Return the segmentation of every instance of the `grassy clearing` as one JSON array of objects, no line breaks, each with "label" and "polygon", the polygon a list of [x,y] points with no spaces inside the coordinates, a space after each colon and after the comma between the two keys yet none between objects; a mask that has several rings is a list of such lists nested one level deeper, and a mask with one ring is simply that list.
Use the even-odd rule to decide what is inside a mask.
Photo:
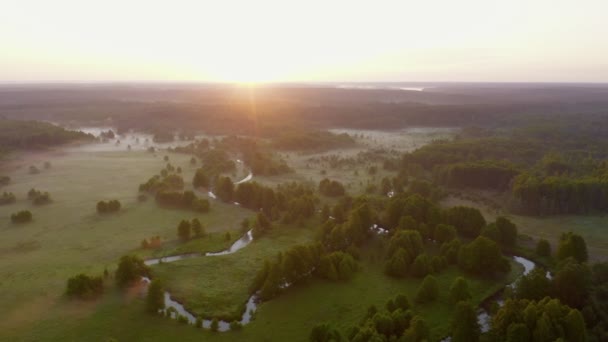
[{"label": "grassy clearing", "polygon": [[249,246],[232,254],[227,255],[183,260],[168,264],[160,264],[153,267],[153,275],[161,280],[176,299],[185,304],[189,311],[204,317],[223,317],[234,319],[240,316],[245,303],[249,297],[248,288],[257,273],[262,267],[266,259],[273,258],[281,251],[288,249],[292,246],[312,240],[312,230],[307,227],[282,227],[257,240],[254,240]]},{"label": "grassy clearing", "polygon": [[[137,202],[137,186],[160,171],[166,164],[161,157],[169,155],[171,164],[184,168],[184,180],[189,183],[196,167],[190,166],[188,155],[161,153],[155,155],[141,151],[96,152],[76,150],[43,154],[21,155],[9,162],[1,173],[11,177],[11,183],[1,190],[15,192],[18,203],[0,207],[0,275],[0,301],[8,318],[0,322],[0,340],[5,332],[27,326],[23,321],[41,320],[60,303],[67,278],[78,273],[100,274],[106,266],[112,271],[120,256],[139,248],[141,240],[156,235],[180,248],[174,241],[176,237],[176,227],[180,220],[198,218],[207,228],[208,232],[221,234],[225,231],[237,231],[242,220],[253,215],[252,211],[213,201],[211,213],[200,214],[189,211],[163,209],[158,207],[151,198],[144,202]],[[124,208],[118,213],[101,216],[96,213],[95,206],[98,200],[118,199]],[[32,188],[50,192],[53,202],[43,206],[33,206],[26,198],[26,192]],[[33,222],[23,225],[10,224],[10,213],[25,209],[31,210],[34,216]],[[51,161],[52,168],[31,176],[26,168],[30,165],[40,165],[45,161]],[[199,248],[219,251],[226,246],[226,242],[212,239]],[[27,311],[29,307],[35,308],[35,316]]]},{"label": "grassy clearing", "polygon": [[452,197],[448,197],[442,202],[442,206],[449,207],[460,205],[464,205],[478,208],[483,214],[487,221],[491,221],[500,215],[506,216],[516,224],[517,224],[520,234],[525,234],[537,239],[543,238],[548,240],[552,246],[554,252],[561,234],[570,231],[576,232],[582,236],[586,241],[591,260],[608,260],[608,234],[605,233],[608,226],[608,216],[604,215],[565,215],[542,217],[525,216],[509,214],[492,209],[473,201]]},{"label": "grassy clearing", "polygon": [[[340,158],[355,158],[359,152],[382,149],[389,152],[394,157],[400,157],[401,153],[413,150],[438,139],[442,139],[452,136],[455,130],[446,128],[416,128],[394,131],[379,131],[348,129],[336,129],[331,131],[335,133],[347,133],[354,137],[357,143],[355,147],[329,150],[325,152],[281,152],[280,154],[295,172],[273,177],[261,177],[256,175],[255,181],[273,185],[289,181],[309,182],[315,186],[324,178],[328,178],[342,182],[345,186],[348,193],[359,194],[364,192],[369,184],[379,185],[381,180],[386,176],[393,176],[395,174],[382,169],[382,163],[372,162],[361,163],[355,167],[345,167],[331,168],[328,162],[312,162],[311,159],[325,157],[336,156]],[[377,167],[377,173],[373,175],[368,174],[368,169],[373,166]]]}]

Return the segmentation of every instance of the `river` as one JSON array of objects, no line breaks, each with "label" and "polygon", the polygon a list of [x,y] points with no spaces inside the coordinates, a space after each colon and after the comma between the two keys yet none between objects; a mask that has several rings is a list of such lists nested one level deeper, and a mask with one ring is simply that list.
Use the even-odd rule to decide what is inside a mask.
[{"label": "river", "polygon": [[[217,252],[209,252],[204,254],[200,253],[192,253],[149,259],[144,262],[147,265],[156,265],[162,263],[168,263],[191,258],[200,257],[208,257],[226,255],[234,253],[250,244],[253,240],[252,230],[249,230],[239,239],[232,244],[228,249]],[[165,308],[162,312],[166,314],[168,310],[172,311],[170,315],[172,319],[176,319],[180,316],[184,317],[192,325],[196,324],[197,317],[185,309],[184,305],[173,299],[168,291],[164,292],[164,302]],[[254,293],[247,301],[245,311],[241,317],[239,323],[246,325],[251,321],[252,315],[257,310],[257,304],[258,298]],[[230,330],[230,322],[222,321],[218,321],[218,331],[226,331]],[[206,319],[201,321],[204,328],[210,328],[212,320]],[[148,285],[151,280],[147,277],[142,277],[142,282]]]}]

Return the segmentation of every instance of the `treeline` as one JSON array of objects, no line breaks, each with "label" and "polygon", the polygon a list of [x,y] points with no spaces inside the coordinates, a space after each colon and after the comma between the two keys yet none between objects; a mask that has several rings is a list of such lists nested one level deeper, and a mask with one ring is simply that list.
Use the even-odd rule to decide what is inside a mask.
[{"label": "treeline", "polygon": [[51,202],[51,198],[49,193],[40,191],[33,188],[28,191],[27,195],[28,199],[32,201],[33,204],[38,205],[42,205],[47,204]]},{"label": "treeline", "polygon": [[197,211],[198,212],[205,213],[210,210],[210,204],[208,200],[203,198],[199,198],[194,192],[190,191],[178,192],[180,191],[160,191],[155,194],[155,202],[161,206],[175,208]]},{"label": "treeline", "polygon": [[442,184],[452,187],[468,187],[484,189],[493,189],[503,191],[509,189],[511,180],[519,173],[514,166],[506,163],[500,163],[493,161],[484,161],[480,162],[460,163],[446,165],[435,169],[435,178]]},{"label": "treeline", "polygon": [[499,130],[466,130],[453,140],[436,142],[404,155],[401,167],[405,169],[418,166],[432,174],[439,183],[452,187],[470,187],[500,191],[510,190],[512,209],[518,212],[535,215],[574,214],[583,214],[595,212],[606,212],[608,208],[608,164],[605,160],[608,156],[608,129],[587,122],[560,117],[551,122]]},{"label": "treeline", "polygon": [[571,214],[584,214],[598,211],[603,212],[608,211],[608,178],[601,176],[586,176],[582,177],[560,176],[550,176],[546,177],[538,176],[528,173],[524,173],[515,178],[512,190],[512,194],[514,198],[513,208],[520,212],[536,215]]},{"label": "treeline", "polygon": [[12,204],[16,202],[16,196],[11,192],[3,192],[1,197],[0,198],[0,205],[5,205]]},{"label": "treeline", "polygon": [[309,151],[320,151],[339,148],[350,147],[355,145],[355,140],[349,135],[345,133],[337,134],[328,131],[312,130],[286,130],[288,131],[283,131],[272,138],[272,146],[278,149],[302,151],[302,150]]},{"label": "treeline", "polygon": [[97,212],[100,214],[104,214],[108,213],[117,212],[121,209],[121,203],[117,200],[110,200],[108,201],[99,201],[96,206]]},{"label": "treeline", "polygon": [[272,176],[292,172],[284,160],[278,157],[262,143],[258,139],[246,137],[230,136],[221,140],[218,144],[220,147],[242,155],[244,163],[248,166],[254,174]]},{"label": "treeline", "polygon": [[262,185],[256,182],[247,182],[239,184],[235,187],[229,177],[219,177],[214,190],[217,197],[222,200],[229,203],[235,201],[243,207],[258,211],[262,211],[266,216],[272,220],[280,220],[284,223],[290,223],[313,216],[315,212],[315,208],[317,200],[311,187],[301,183],[293,182],[281,184],[274,189],[270,187]]},{"label": "treeline", "polygon": [[62,144],[77,140],[91,140],[95,138],[91,135],[80,132],[68,131],[61,127],[53,125],[49,123],[37,121],[25,121],[0,119],[0,145],[4,148],[22,149],[43,148]]},{"label": "treeline", "polygon": [[305,279],[315,276],[334,281],[345,281],[351,279],[360,267],[358,263],[352,255],[341,251],[330,252],[323,248],[321,244],[315,243],[308,245],[299,245],[292,248],[283,253],[279,253],[275,260],[265,262],[264,267],[259,271],[250,288],[250,293],[258,293],[260,300],[268,300],[276,296],[282,291],[292,286]]},{"label": "treeline", "polygon": [[319,184],[319,192],[326,196],[333,197],[337,197],[345,195],[345,189],[343,185],[339,182],[334,180],[330,180],[326,178],[321,180]]}]

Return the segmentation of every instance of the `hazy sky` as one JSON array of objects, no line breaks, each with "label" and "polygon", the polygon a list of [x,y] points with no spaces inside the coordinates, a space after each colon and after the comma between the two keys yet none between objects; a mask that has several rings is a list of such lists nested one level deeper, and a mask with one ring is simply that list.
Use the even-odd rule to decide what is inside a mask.
[{"label": "hazy sky", "polygon": [[255,0],[241,1],[219,0],[214,1],[56,0],[0,0],[0,81],[141,81],[145,80],[180,81],[491,81],[608,82],[608,0],[457,0],[345,1],[329,0],[275,1]]}]

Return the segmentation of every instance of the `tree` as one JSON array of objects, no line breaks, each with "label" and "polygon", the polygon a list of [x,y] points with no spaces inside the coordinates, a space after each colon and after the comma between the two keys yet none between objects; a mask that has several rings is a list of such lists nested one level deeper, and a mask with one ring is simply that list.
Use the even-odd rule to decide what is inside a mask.
[{"label": "tree", "polygon": [[498,230],[499,234],[499,243],[504,246],[508,247],[512,247],[516,245],[518,232],[517,226],[505,217],[500,216],[496,220],[495,224]]},{"label": "tree", "polygon": [[200,168],[199,170],[198,168],[193,178],[193,185],[195,188],[204,187],[206,188],[209,187],[209,179],[204,169]]},{"label": "tree", "polygon": [[582,308],[588,299],[591,282],[591,273],[589,267],[585,264],[579,263],[574,259],[570,258],[561,263],[561,264],[553,279],[554,295],[564,303],[575,308]]},{"label": "tree", "polygon": [[310,334],[309,341],[314,342],[338,342],[342,341],[342,337],[338,330],[337,330],[330,325],[326,323],[320,324],[313,327]]},{"label": "tree", "polygon": [[125,287],[138,280],[143,276],[147,276],[149,273],[149,267],[145,264],[143,260],[136,256],[127,256],[129,255],[121,257],[118,268],[116,271],[115,276],[116,281],[119,287]]},{"label": "tree", "polygon": [[479,341],[480,333],[480,327],[478,323],[476,310],[469,301],[461,301],[456,304],[455,312],[451,324],[452,341],[457,342],[474,342]]},{"label": "tree", "polygon": [[27,210],[23,210],[25,211],[20,211],[16,213],[11,214],[11,222],[16,224],[20,224],[25,223],[32,221],[33,216],[31,212]]},{"label": "tree", "polygon": [[385,273],[390,276],[397,277],[404,277],[408,272],[409,266],[411,262],[407,253],[403,248],[399,248],[387,262],[385,266]]},{"label": "tree", "polygon": [[433,272],[433,268],[431,264],[431,261],[428,255],[423,253],[423,254],[418,255],[412,264],[410,270],[413,276],[421,278]]},{"label": "tree", "polygon": [[461,247],[458,258],[458,264],[464,271],[479,275],[493,275],[495,272],[506,273],[510,270],[510,264],[503,256],[497,244],[493,241],[483,236],[479,236],[472,242],[465,246]]},{"label": "tree", "polygon": [[546,297],[539,301],[532,301],[524,299],[508,299],[493,317],[490,333],[497,341],[559,341],[586,341],[585,323],[580,312],[563,304],[557,299]]},{"label": "tree", "polygon": [[417,303],[422,303],[420,304],[431,302],[437,299],[439,295],[439,287],[438,282],[436,278],[428,274],[424,279],[417,291],[415,299]]},{"label": "tree", "polygon": [[165,307],[164,302],[164,291],[161,284],[159,280],[154,280],[149,284],[148,291],[146,301],[146,311],[153,314],[157,313]]},{"label": "tree", "polygon": [[458,232],[464,236],[474,238],[478,236],[483,228],[486,224],[484,217],[478,209],[461,206],[456,206],[445,211],[445,219],[447,223],[455,227]]},{"label": "tree", "polygon": [[88,299],[93,298],[99,295],[103,292],[103,281],[101,277],[90,277],[84,274],[79,274],[79,275],[69,278],[67,282],[67,286],[66,293],[68,297],[84,299]]},{"label": "tree", "polygon": [[551,294],[552,286],[551,281],[547,278],[544,270],[540,268],[536,268],[529,273],[529,274],[521,276],[517,282],[516,282],[514,290],[516,298],[521,299],[540,300]]},{"label": "tree", "polygon": [[229,202],[233,199],[234,193],[234,185],[232,181],[229,177],[219,176],[216,182],[215,193],[219,199],[225,202]]},{"label": "tree", "polygon": [[538,256],[545,257],[550,257],[551,255],[551,247],[550,243],[546,240],[544,239],[540,239],[537,244],[536,247],[536,253]]},{"label": "tree", "polygon": [[190,222],[186,221],[187,220],[182,220],[179,224],[177,229],[178,231],[178,236],[181,240],[185,241],[190,239],[191,233],[191,227]]},{"label": "tree", "polygon": [[435,228],[433,237],[436,242],[443,243],[448,242],[456,238],[457,234],[456,230],[453,226],[449,225],[442,224],[438,224]]},{"label": "tree", "polygon": [[450,299],[453,303],[457,303],[461,301],[466,301],[472,299],[471,295],[469,291],[468,284],[463,277],[459,277],[454,280],[449,290],[450,294]]},{"label": "tree", "polygon": [[572,342],[586,342],[585,321],[580,311],[575,309],[571,309],[568,314],[564,319],[566,334],[567,341]]},{"label": "tree", "polygon": [[403,294],[400,294],[395,297],[394,302],[397,309],[401,309],[404,311],[406,311],[410,309],[410,303],[407,297]]},{"label": "tree", "polygon": [[210,325],[210,330],[213,332],[217,332],[219,329],[219,322],[217,318],[213,318]]},{"label": "tree", "polygon": [[195,236],[200,237],[205,236],[205,231],[204,227],[201,223],[197,218],[194,218],[192,221],[191,226]]},{"label": "tree", "polygon": [[560,240],[558,245],[557,256],[558,260],[563,260],[567,258],[572,257],[580,262],[584,262],[588,260],[588,254],[586,244],[583,238],[579,235],[572,232],[568,232],[561,235]]},{"label": "tree", "polygon": [[414,316],[411,321],[409,328],[405,331],[403,336],[405,341],[430,341],[430,330],[425,320],[419,316]]}]

